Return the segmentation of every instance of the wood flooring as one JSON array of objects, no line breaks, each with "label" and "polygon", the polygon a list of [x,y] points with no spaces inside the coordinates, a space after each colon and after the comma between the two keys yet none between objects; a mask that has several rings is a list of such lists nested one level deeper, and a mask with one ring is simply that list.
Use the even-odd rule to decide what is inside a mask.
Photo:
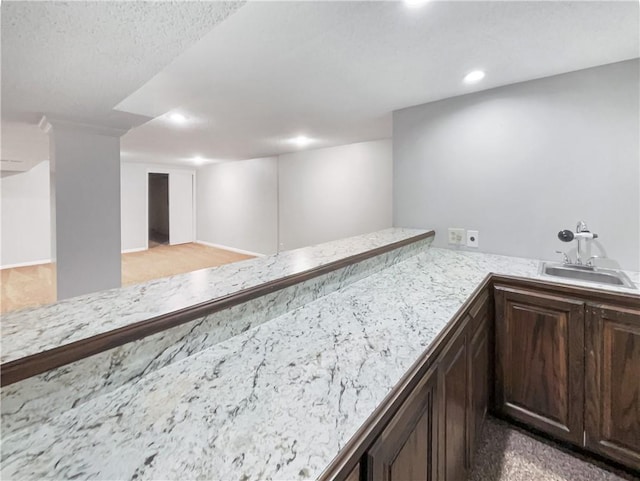
[{"label": "wood flooring", "polygon": [[[122,254],[122,286],[130,285],[201,269],[208,268],[252,258],[252,256],[194,243],[171,245],[159,245],[144,251]],[[49,264],[4,269],[0,270],[0,312],[4,313],[24,308],[48,304],[55,302],[55,265]]]}]

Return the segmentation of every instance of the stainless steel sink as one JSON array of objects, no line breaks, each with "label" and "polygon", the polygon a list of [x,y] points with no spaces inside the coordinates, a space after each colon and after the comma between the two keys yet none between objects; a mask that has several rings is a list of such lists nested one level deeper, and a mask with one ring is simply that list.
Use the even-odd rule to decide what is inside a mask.
[{"label": "stainless steel sink", "polygon": [[624,272],[615,270],[594,267],[576,266],[554,263],[548,263],[544,262],[540,264],[539,274],[545,275],[599,284],[627,287],[628,288],[636,288],[633,283]]}]

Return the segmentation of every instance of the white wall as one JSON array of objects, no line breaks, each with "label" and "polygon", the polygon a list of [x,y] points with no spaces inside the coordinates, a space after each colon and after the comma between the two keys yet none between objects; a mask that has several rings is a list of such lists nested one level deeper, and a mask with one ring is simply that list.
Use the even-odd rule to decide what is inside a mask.
[{"label": "white wall", "polygon": [[121,245],[123,252],[127,252],[146,249],[148,238],[148,215],[147,204],[148,172],[160,173],[187,172],[195,173],[194,169],[188,167],[170,166],[159,164],[155,164],[131,162],[123,162],[121,166],[121,234],[122,238]]},{"label": "white wall", "polygon": [[427,227],[437,230],[434,245],[445,246],[448,226],[479,230],[480,251],[546,259],[560,259],[555,250],[568,248],[555,237],[560,229],[575,229],[575,223],[582,218],[600,238],[594,249],[617,261],[624,268],[640,271],[639,61],[634,60],[494,89],[401,110],[394,113],[394,222],[396,226]]},{"label": "white wall", "polygon": [[68,122],[49,120],[53,128],[49,131],[50,145],[50,170],[53,181],[51,192],[52,205],[55,205],[55,222],[50,227],[55,234],[53,251],[56,264],[56,291],[58,300],[121,286],[120,246],[121,242],[120,201],[120,131],[96,128]]},{"label": "white wall", "polygon": [[[278,229],[280,229],[281,249],[285,250],[382,229],[391,226],[391,140],[383,140],[289,154],[283,156],[207,165],[199,169],[196,176],[196,218],[197,240],[262,254],[271,254],[278,251]],[[42,164],[28,172],[2,178],[2,265],[50,260],[49,184],[48,164]],[[123,161],[121,165],[121,248],[123,252],[146,249],[148,233],[147,204],[147,173],[194,172],[193,168]],[[278,222],[279,203],[281,218]]]},{"label": "white wall", "polygon": [[264,254],[268,254],[387,228],[392,225],[392,171],[391,140],[383,140],[287,154],[281,156],[215,164],[199,168],[197,179],[197,237],[199,241]]},{"label": "white wall", "polygon": [[33,264],[50,262],[51,256],[50,191],[49,162],[41,162],[29,171],[17,173],[3,173],[0,182],[1,208],[1,231],[0,264],[3,268],[15,265]]},{"label": "white wall", "polygon": [[278,203],[277,156],[207,165],[198,170],[197,179],[197,240],[206,243],[225,246],[246,251],[263,254],[272,254],[277,252],[277,207]]},{"label": "white wall", "polygon": [[123,252],[146,249],[148,239],[147,216],[147,165],[141,163],[123,162],[121,166],[121,232],[122,240],[121,248]]},{"label": "white wall", "polygon": [[[0,266],[3,268],[15,265],[46,263],[51,261],[50,185],[49,176],[49,162],[43,162],[26,172],[12,174],[3,173],[0,182],[1,204],[1,225]],[[149,171],[162,173],[181,172],[195,172],[193,168],[144,163],[124,162],[121,165],[121,247],[123,252],[146,249],[148,233],[147,220],[147,175]]]},{"label": "white wall", "polygon": [[392,223],[392,140],[381,140],[281,155],[279,159],[279,236],[280,250],[287,250],[374,231],[390,227]]}]

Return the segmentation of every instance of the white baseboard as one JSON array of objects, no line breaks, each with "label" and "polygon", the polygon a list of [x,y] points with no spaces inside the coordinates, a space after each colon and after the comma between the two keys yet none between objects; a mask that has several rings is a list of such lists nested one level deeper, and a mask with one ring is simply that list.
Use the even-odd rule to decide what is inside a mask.
[{"label": "white baseboard", "polygon": [[[6,265],[0,265],[0,269],[5,269],[31,266],[43,264],[48,264],[53,261],[50,259],[42,259],[40,260],[30,261],[26,262],[10,264]],[[122,254],[143,251],[147,250],[146,246],[141,248],[137,248],[124,250],[123,249]]]},{"label": "white baseboard", "polygon": [[142,248],[137,248],[122,250],[121,253],[124,254],[130,253],[143,251],[148,250],[147,247],[140,247]]},{"label": "white baseboard", "polygon": [[1,264],[0,269],[5,269],[21,267],[25,267],[43,264],[48,264],[52,262],[52,260],[50,259],[40,259],[42,260],[38,260],[20,263],[10,264],[6,265],[2,265]]},{"label": "white baseboard", "polygon": [[224,245],[217,244],[206,242],[207,241],[196,240],[195,242],[199,244],[205,245],[211,247],[217,248],[248,255],[259,257],[264,257],[267,255],[259,253],[240,249]]}]

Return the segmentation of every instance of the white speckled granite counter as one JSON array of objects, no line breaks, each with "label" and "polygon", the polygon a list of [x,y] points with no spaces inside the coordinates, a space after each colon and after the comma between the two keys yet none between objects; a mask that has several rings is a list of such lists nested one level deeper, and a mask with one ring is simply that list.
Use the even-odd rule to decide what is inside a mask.
[{"label": "white speckled granite counter", "polygon": [[[304,277],[291,285],[274,291],[269,288],[266,294],[222,310],[207,314],[141,338],[58,367],[52,367],[46,371],[3,387],[1,391],[1,428],[4,435],[19,429],[43,422],[71,408],[80,406],[98,396],[114,390],[154,371],[213,346],[238,334],[293,310],[408,258],[428,248],[433,239],[429,232],[417,231],[418,235],[401,242],[402,246],[396,241],[374,255],[335,269],[312,278]],[[354,239],[348,239],[349,244],[353,244]]]},{"label": "white speckled granite counter", "polygon": [[51,305],[4,314],[0,318],[2,345],[0,361],[5,363],[161,315],[224,296],[333,262],[354,255],[415,236],[426,231],[414,229],[392,228],[382,231],[284,252],[274,255],[197,271],[126,287],[108,290],[64,300]]},{"label": "white speckled granite counter", "polygon": [[[94,479],[316,479],[335,456],[452,317],[488,272],[537,279],[538,261],[432,248],[386,269],[138,379],[77,408],[73,408],[41,424],[22,429],[2,440],[2,479],[88,478]],[[640,293],[636,290],[611,288],[616,291]]]}]

